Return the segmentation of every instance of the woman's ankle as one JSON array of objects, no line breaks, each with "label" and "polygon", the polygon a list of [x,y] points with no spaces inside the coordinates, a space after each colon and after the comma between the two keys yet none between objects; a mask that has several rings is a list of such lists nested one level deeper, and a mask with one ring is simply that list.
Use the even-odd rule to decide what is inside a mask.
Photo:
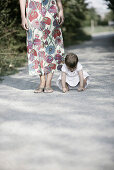
[{"label": "woman's ankle", "polygon": [[52,85],[48,84],[44,87],[49,88],[51,88],[51,86]]},{"label": "woman's ankle", "polygon": [[39,86],[42,88],[44,88],[46,84],[46,82],[45,81],[41,81]]}]

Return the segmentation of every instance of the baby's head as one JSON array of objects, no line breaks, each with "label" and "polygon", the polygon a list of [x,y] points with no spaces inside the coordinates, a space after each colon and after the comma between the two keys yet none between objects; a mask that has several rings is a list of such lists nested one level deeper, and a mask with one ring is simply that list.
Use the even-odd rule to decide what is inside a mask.
[{"label": "baby's head", "polygon": [[78,58],[76,54],[72,53],[68,53],[65,58],[65,63],[68,69],[72,72],[76,69],[78,61]]}]

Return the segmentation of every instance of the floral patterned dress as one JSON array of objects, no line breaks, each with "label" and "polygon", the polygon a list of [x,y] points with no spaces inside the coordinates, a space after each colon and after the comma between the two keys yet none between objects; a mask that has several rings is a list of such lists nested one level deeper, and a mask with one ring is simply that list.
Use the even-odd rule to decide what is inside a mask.
[{"label": "floral patterned dress", "polygon": [[27,42],[26,40],[27,46],[28,65],[29,69],[29,75],[39,75],[37,74],[43,75],[48,73],[53,72],[56,70],[60,70],[64,61],[64,52],[63,39],[61,30],[58,19],[58,8],[56,2],[56,0],[27,0],[26,3],[26,17],[28,25],[28,31],[26,32],[27,36]]}]

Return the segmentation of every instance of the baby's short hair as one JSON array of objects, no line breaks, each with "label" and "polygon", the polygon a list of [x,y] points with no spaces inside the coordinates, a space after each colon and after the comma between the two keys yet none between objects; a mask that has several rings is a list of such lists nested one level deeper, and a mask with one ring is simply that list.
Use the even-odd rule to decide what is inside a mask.
[{"label": "baby's short hair", "polygon": [[65,64],[70,68],[75,68],[76,67],[78,62],[78,58],[76,54],[72,53],[68,53],[65,58]]}]

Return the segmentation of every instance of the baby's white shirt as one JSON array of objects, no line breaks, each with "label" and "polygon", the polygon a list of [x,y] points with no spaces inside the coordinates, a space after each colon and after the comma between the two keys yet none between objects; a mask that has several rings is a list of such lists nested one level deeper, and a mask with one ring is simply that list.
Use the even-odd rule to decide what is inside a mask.
[{"label": "baby's white shirt", "polygon": [[[84,79],[87,78],[87,84],[88,86],[89,74],[85,71],[84,71],[82,66],[78,61],[77,68],[72,72],[67,68],[66,64],[63,64],[61,71],[66,73],[66,83],[70,86],[74,88],[74,87],[78,86],[78,85],[80,81],[78,72],[82,70],[83,71],[83,75]],[[62,74],[60,74],[57,80],[57,85],[58,85],[61,90],[62,88],[61,80],[62,78]]]},{"label": "baby's white shirt", "polygon": [[[76,86],[79,82],[79,77],[78,72],[82,70],[82,66],[78,61],[77,68],[72,72],[67,68],[66,64],[63,64],[61,71],[66,73],[66,82],[71,86]],[[60,80],[61,78],[61,74],[59,78]]]},{"label": "baby's white shirt", "polygon": [[81,71],[83,67],[82,66],[78,61],[78,63],[76,69],[72,72],[67,68],[66,64],[63,64],[61,71],[66,73],[68,76],[72,77],[77,76],[79,71]]}]

